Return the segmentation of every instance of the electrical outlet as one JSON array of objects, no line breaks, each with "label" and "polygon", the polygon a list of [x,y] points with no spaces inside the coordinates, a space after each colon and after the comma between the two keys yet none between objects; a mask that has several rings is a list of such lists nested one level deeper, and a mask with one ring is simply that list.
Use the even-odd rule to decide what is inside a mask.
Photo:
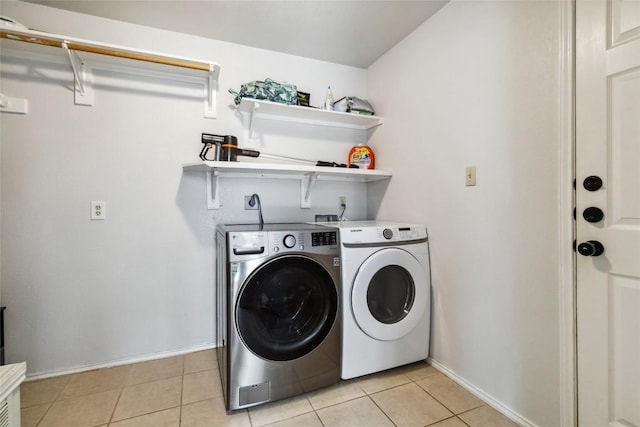
[{"label": "electrical outlet", "polygon": [[476,167],[474,166],[470,166],[465,168],[465,185],[468,186],[475,186],[476,184]]},{"label": "electrical outlet", "polygon": [[338,208],[341,209],[346,207],[346,196],[339,196],[338,199]]},{"label": "electrical outlet", "polygon": [[257,200],[252,207],[249,203],[249,202],[252,196],[253,195],[245,195],[244,198],[244,209],[247,210],[258,210],[258,205]]},{"label": "electrical outlet", "polygon": [[93,220],[104,220],[106,217],[106,202],[102,201],[91,201],[91,206],[90,219]]}]

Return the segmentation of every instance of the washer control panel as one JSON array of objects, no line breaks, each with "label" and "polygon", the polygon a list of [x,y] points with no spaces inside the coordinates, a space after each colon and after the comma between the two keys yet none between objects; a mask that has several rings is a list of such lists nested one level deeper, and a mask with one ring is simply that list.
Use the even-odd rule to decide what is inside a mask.
[{"label": "washer control panel", "polygon": [[[293,226],[274,230],[275,224],[269,224],[270,230],[242,230],[243,225],[221,225],[223,230],[227,229],[226,233],[228,261],[244,261],[288,253],[301,252],[322,255],[332,255],[338,257],[340,253],[338,227],[311,225],[304,223],[288,224]],[[241,231],[234,231],[238,227]]]},{"label": "washer control panel", "polygon": [[338,230],[326,231],[304,231],[273,231],[268,233],[269,241],[269,248],[273,253],[292,252],[298,252],[303,251],[317,253],[328,253],[334,250],[338,247]]}]

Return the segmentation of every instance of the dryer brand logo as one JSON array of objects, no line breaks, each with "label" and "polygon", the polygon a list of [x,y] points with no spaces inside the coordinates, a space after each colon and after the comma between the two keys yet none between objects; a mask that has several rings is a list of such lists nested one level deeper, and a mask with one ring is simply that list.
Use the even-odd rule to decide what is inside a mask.
[{"label": "dryer brand logo", "polygon": [[352,233],[358,232],[362,232],[364,230],[360,229],[352,229],[348,231]]}]

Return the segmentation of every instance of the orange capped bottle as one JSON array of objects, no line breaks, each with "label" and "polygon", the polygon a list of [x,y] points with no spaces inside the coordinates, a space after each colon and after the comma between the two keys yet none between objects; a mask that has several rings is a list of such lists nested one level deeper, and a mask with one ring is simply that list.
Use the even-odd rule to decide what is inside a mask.
[{"label": "orange capped bottle", "polygon": [[375,158],[373,150],[367,145],[359,144],[359,145],[352,147],[349,153],[347,164],[349,166],[353,165],[357,165],[361,169],[374,169],[375,163]]}]

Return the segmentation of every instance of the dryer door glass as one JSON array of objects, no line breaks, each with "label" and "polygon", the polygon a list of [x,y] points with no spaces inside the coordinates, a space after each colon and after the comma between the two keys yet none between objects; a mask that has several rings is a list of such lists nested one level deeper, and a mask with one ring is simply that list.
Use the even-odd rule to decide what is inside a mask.
[{"label": "dryer door glass", "polygon": [[239,333],[246,346],[257,355],[267,360],[284,361],[299,358],[310,352],[320,344],[330,331],[335,321],[337,312],[337,290],[331,275],[318,263],[308,258],[299,256],[287,256],[277,258],[261,267],[249,278],[239,296],[236,317]]},{"label": "dryer door glass", "polygon": [[372,316],[377,320],[385,324],[392,324],[398,322],[407,316],[411,309],[415,298],[415,285],[409,273],[402,267],[395,265],[390,265],[382,268],[374,274],[370,282],[367,292],[367,303]]}]

